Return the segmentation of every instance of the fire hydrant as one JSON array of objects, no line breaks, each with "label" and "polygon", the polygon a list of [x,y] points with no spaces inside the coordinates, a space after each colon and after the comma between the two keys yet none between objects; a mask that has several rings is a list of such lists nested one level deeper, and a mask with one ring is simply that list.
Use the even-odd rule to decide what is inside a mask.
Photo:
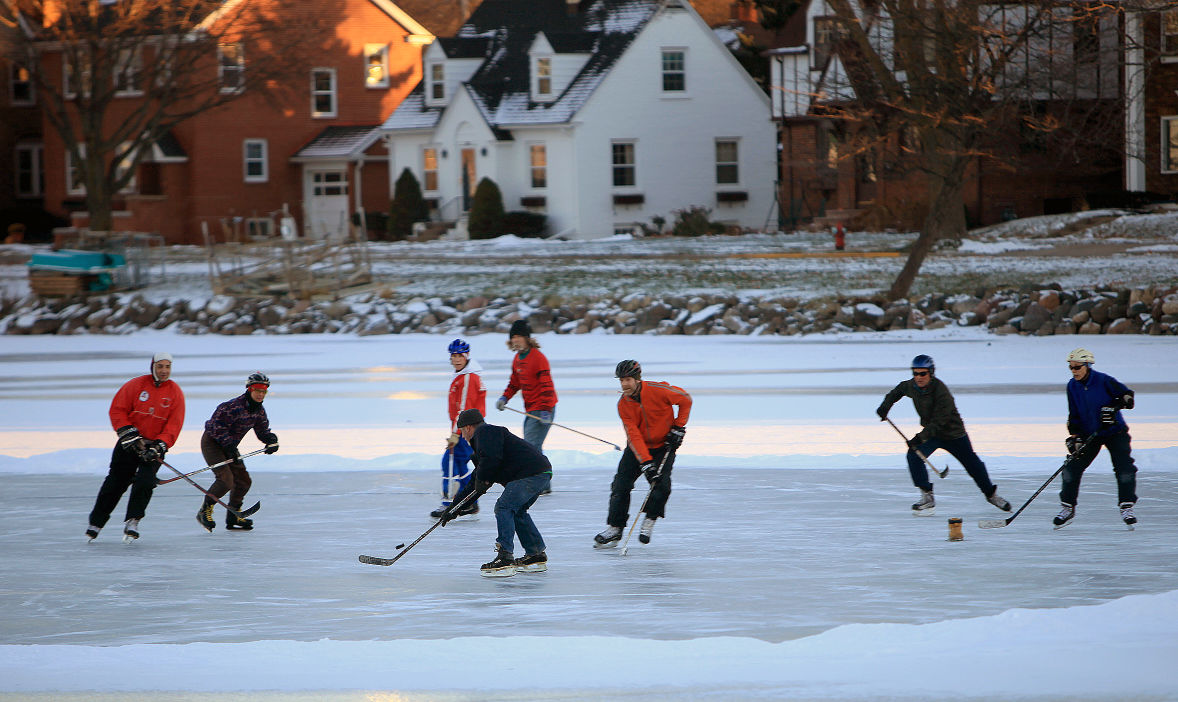
[{"label": "fire hydrant", "polygon": [[845,233],[843,224],[840,221],[837,225],[834,236],[835,236],[835,247],[837,251],[843,251],[845,248]]}]

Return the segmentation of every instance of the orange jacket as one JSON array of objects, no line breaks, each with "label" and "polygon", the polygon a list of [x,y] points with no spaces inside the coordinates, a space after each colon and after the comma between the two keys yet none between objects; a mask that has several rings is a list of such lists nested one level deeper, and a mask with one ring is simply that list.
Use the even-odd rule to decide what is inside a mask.
[{"label": "orange jacket", "polygon": [[132,378],[119,389],[112,401],[109,412],[112,428],[117,429],[129,425],[134,426],[144,438],[152,440],[161,439],[170,447],[174,446],[182,427],[185,414],[185,399],[180,387],[170,379],[157,386],[151,374]]},{"label": "orange jacket", "polygon": [[486,390],[483,382],[479,374],[482,370],[481,366],[474,360],[468,360],[467,365],[460,371],[456,372],[450,385],[448,407],[452,434],[457,432],[456,424],[457,416],[461,411],[471,408],[478,409],[481,414],[486,414],[485,402]]},{"label": "orange jacket", "polygon": [[[686,427],[692,404],[692,397],[682,389],[664,382],[650,381],[641,381],[637,399],[624,395],[618,400],[618,413],[626,432],[628,445],[641,463],[652,460],[649,451],[663,446],[665,438],[673,425]],[[678,406],[677,414],[671,409]]]}]

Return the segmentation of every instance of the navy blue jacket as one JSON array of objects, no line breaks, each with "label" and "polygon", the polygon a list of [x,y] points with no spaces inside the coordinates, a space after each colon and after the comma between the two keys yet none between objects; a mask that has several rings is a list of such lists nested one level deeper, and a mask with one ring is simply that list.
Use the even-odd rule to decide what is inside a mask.
[{"label": "navy blue jacket", "polygon": [[1104,437],[1126,431],[1128,428],[1118,408],[1115,417],[1115,423],[1110,426],[1101,426],[1101,407],[1110,405],[1119,408],[1124,395],[1133,396],[1134,392],[1111,376],[1091,369],[1083,381],[1070,380],[1067,385],[1067,393],[1069,412],[1067,426],[1072,435],[1087,436],[1095,432]]},{"label": "navy blue jacket", "polygon": [[476,467],[472,481],[454,499],[454,503],[458,503],[479,483],[496,483],[504,485],[512,481],[551,471],[551,464],[548,458],[532,445],[511,433],[506,427],[483,423],[477,427],[470,441],[473,452],[471,458]]}]

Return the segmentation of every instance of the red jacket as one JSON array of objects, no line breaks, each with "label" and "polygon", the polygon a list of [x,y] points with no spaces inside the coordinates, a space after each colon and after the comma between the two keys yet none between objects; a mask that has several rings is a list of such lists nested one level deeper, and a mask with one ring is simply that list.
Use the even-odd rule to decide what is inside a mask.
[{"label": "red jacket", "polygon": [[[652,460],[649,451],[663,446],[665,438],[673,425],[685,428],[692,404],[692,397],[682,389],[664,382],[650,381],[641,381],[637,399],[623,394],[618,403],[618,413],[626,432],[628,445],[641,463]],[[677,415],[671,407],[678,407]]]},{"label": "red jacket", "polygon": [[448,405],[452,433],[456,433],[457,429],[455,425],[458,414],[465,409],[473,408],[478,409],[481,414],[486,414],[485,403],[486,389],[478,373],[482,371],[481,367],[475,360],[468,360],[467,364],[461,371],[457,371],[450,385]]},{"label": "red jacket", "polygon": [[112,428],[117,429],[129,425],[134,426],[144,438],[152,440],[161,439],[170,447],[174,446],[183,425],[185,413],[185,399],[180,387],[173,380],[167,380],[157,386],[151,374],[132,378],[119,389],[112,401],[109,412]]},{"label": "red jacket", "polygon": [[517,353],[512,362],[512,372],[507,386],[502,395],[509,400],[518,391],[522,391],[525,410],[529,412],[554,409],[557,403],[557,396],[552,382],[548,360],[537,348],[530,348],[526,353]]}]

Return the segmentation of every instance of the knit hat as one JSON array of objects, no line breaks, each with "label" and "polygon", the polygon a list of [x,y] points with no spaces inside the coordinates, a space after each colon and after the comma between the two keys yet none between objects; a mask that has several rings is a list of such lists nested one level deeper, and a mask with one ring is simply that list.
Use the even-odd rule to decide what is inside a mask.
[{"label": "knit hat", "polygon": [[527,320],[519,319],[512,323],[509,333],[509,336],[513,336],[532,337],[532,330],[530,325]]}]

